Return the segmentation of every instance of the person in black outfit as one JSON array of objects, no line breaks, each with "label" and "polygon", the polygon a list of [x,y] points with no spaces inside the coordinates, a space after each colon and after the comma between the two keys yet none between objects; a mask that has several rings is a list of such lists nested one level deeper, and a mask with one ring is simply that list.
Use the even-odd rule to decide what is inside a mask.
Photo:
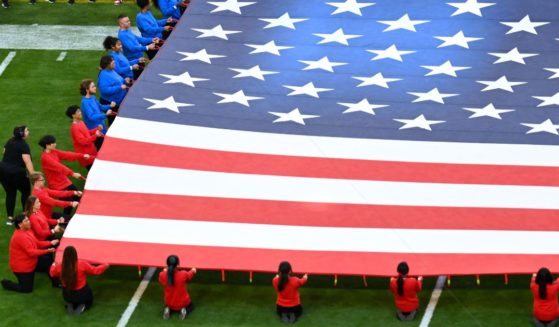
[{"label": "person in black outfit", "polygon": [[25,126],[16,126],[13,131],[13,137],[5,144],[2,161],[0,161],[0,181],[6,193],[6,207],[8,219],[7,224],[11,225],[14,214],[15,204],[18,190],[21,194],[21,203],[23,209],[25,202],[31,191],[29,182],[27,177],[27,173],[33,173],[34,169],[31,157],[30,149],[26,141],[29,136],[29,129]]}]

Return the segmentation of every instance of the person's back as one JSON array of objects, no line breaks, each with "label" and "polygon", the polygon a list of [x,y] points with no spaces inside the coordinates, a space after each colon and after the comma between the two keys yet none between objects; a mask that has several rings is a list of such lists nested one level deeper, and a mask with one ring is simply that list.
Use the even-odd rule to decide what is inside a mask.
[{"label": "person's back", "polygon": [[422,282],[413,277],[407,277],[403,279],[403,294],[401,295],[398,293],[397,278],[392,278],[390,284],[390,288],[392,292],[395,296],[395,303],[397,308],[402,312],[412,312],[417,310],[419,306],[419,300],[417,296],[417,292],[421,291],[422,286]]},{"label": "person's back", "polygon": [[160,272],[159,278],[159,282],[164,286],[165,305],[171,308],[171,310],[178,311],[182,308],[188,306],[191,302],[190,296],[187,290],[187,282],[193,278],[194,274],[192,271],[178,270],[174,271],[174,281],[173,285],[168,285],[167,274],[167,270],[165,269]]},{"label": "person's back", "polygon": [[293,276],[289,277],[287,282],[282,291],[278,291],[279,277],[280,276],[276,276],[272,281],[273,285],[277,292],[277,297],[276,304],[282,306],[287,307],[291,307],[296,306],[301,304],[300,297],[299,287],[305,284],[307,280],[306,278],[300,278]]},{"label": "person's back", "polygon": [[536,282],[536,276],[533,276],[530,287],[534,298],[533,309],[534,317],[541,321],[551,321],[556,320],[559,316],[559,305],[558,301],[559,281],[555,280],[551,283],[546,285],[546,297],[542,298],[540,295],[540,286]]}]

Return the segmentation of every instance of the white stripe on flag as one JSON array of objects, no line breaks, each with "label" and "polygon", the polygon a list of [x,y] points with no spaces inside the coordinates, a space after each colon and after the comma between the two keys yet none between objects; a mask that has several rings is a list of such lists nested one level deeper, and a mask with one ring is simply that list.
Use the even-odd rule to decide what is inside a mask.
[{"label": "white stripe on flag", "polygon": [[86,189],[93,190],[140,193],[186,195],[212,197],[330,203],[434,206],[458,207],[559,209],[559,187],[494,185],[418,183],[352,180],[277,176],[213,172],[148,166],[97,160],[88,177]]},{"label": "white stripe on flag", "polygon": [[364,228],[342,228],[211,222],[123,217],[117,217],[76,214],[65,233],[65,237],[87,239],[164,244],[248,248],[320,251],[411,253],[489,254],[495,253],[504,254],[559,254],[559,232],[531,231],[491,231],[469,230],[394,229]]},{"label": "white stripe on flag", "polygon": [[118,117],[118,122],[108,132],[108,136],[124,139],[151,143],[216,150],[251,153],[327,158],[335,158],[413,162],[468,164],[519,165],[532,166],[559,166],[559,150],[557,146],[544,145],[492,144],[413,141],[383,140],[278,134],[231,130],[173,124]]}]

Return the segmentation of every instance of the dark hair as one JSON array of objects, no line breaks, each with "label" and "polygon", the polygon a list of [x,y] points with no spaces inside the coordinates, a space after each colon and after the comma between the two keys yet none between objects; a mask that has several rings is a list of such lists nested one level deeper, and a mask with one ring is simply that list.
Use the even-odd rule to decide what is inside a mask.
[{"label": "dark hair", "polygon": [[13,131],[13,135],[12,140],[22,140],[25,135],[25,129],[28,128],[24,125],[20,125],[22,126],[18,126],[14,127]]},{"label": "dark hair", "polygon": [[86,80],[82,80],[82,81],[80,84],[79,91],[80,89],[80,94],[84,96],[87,94],[87,90],[88,90],[91,84],[92,82],[93,84],[93,80],[87,79]]},{"label": "dark hair", "polygon": [[76,249],[72,246],[67,246],[63,253],[61,275],[61,280],[63,281],[65,288],[69,290],[73,290],[76,284],[77,274],[76,268],[77,264],[77,253]]},{"label": "dark hair", "polygon": [[16,229],[20,229],[20,226],[19,226],[27,217],[24,213],[16,215],[13,219],[13,223]]},{"label": "dark hair", "polygon": [[543,267],[538,270],[535,280],[535,281],[539,286],[539,296],[542,300],[547,298],[547,285],[553,283],[553,278],[548,268],[544,267]]},{"label": "dark hair", "polygon": [[290,275],[292,271],[292,268],[289,262],[285,261],[282,261],[279,265],[278,269],[279,279],[278,287],[278,291],[283,291],[289,279]]},{"label": "dark hair", "polygon": [[106,56],[101,57],[100,64],[101,69],[105,69],[106,68],[114,61],[113,57],[109,55],[104,55]]},{"label": "dark hair", "polygon": [[397,281],[397,289],[398,295],[403,296],[404,292],[404,279],[407,275],[409,272],[409,267],[406,261],[400,262],[397,267],[397,271],[399,274]]},{"label": "dark hair", "polygon": [[31,195],[26,199],[24,207],[24,215],[25,213],[28,217],[32,215],[33,213],[33,208],[35,203],[38,199],[36,196],[32,195]]},{"label": "dark hair", "polygon": [[44,174],[42,172],[36,171],[33,173],[29,174],[29,178],[31,185],[34,185],[40,178],[44,179]]},{"label": "dark hair", "polygon": [[174,275],[176,268],[179,264],[179,257],[175,255],[169,255],[166,262],[167,264],[167,282],[169,286],[173,286],[174,284]]},{"label": "dark hair", "polygon": [[159,2],[159,0],[154,0],[152,1],[154,6],[155,7],[158,9],[160,9]]},{"label": "dark hair", "polygon": [[52,135],[45,135],[39,140],[38,144],[44,149],[46,149],[46,146],[51,144],[56,143],[56,138]]},{"label": "dark hair", "polygon": [[124,13],[122,13],[118,15],[117,20],[120,21],[120,19],[127,17],[128,17],[128,15]]},{"label": "dark hair", "polygon": [[65,112],[66,116],[70,117],[68,118],[73,118],[72,116],[81,108],[77,105],[72,105],[68,107]]},{"label": "dark hair", "polygon": [[146,7],[148,4],[149,6],[149,0],[136,0],[136,3],[138,7],[142,9]]},{"label": "dark hair", "polygon": [[108,36],[104,39],[103,44],[104,49],[109,50],[110,50],[116,45],[119,40],[118,38],[112,36]]}]

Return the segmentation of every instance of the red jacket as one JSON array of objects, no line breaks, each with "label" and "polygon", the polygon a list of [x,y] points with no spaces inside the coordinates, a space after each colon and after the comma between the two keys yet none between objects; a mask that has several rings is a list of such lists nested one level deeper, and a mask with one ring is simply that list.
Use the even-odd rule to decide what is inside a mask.
[{"label": "red jacket", "polygon": [[73,171],[60,163],[61,160],[71,161],[75,161],[83,157],[84,154],[57,150],[54,150],[49,153],[43,150],[41,157],[41,164],[49,186],[55,190],[62,190],[72,184],[68,177],[74,173]]},{"label": "red jacket", "polygon": [[547,284],[547,290],[546,299],[541,299],[539,293],[539,285],[535,283],[535,278],[533,275],[530,286],[534,299],[533,310],[535,318],[542,321],[551,321],[559,318],[559,307],[557,295],[558,295],[559,283],[557,279],[551,284]]},{"label": "red jacket", "polygon": [[[86,286],[87,282],[86,275],[99,275],[106,271],[109,266],[108,264],[103,264],[95,266],[84,260],[78,259],[76,270],[77,275],[76,278],[76,282],[75,287],[71,290],[79,290]],[[56,264],[56,263],[51,266],[50,271],[50,275],[53,277],[61,277],[62,264]],[[65,285],[64,281],[62,278],[61,282],[64,287]]]},{"label": "red jacket", "polygon": [[37,257],[49,253],[48,249],[40,249],[43,248],[50,247],[51,243],[48,241],[38,241],[31,230],[24,231],[20,229],[16,229],[10,241],[9,251],[10,255],[9,262],[12,271],[16,273],[29,273],[35,270],[37,263]]},{"label": "red jacket", "polygon": [[392,277],[390,283],[390,288],[391,292],[395,295],[395,303],[398,310],[402,312],[412,312],[418,309],[419,305],[419,301],[417,295],[417,293],[421,291],[422,287],[422,282],[413,277],[405,277],[403,287],[404,289],[403,296],[398,295],[397,281],[397,277]]},{"label": "red jacket", "polygon": [[41,241],[45,241],[49,237],[53,235],[49,226],[53,226],[57,224],[57,221],[54,219],[45,217],[41,210],[31,214],[29,218],[31,225],[31,229],[34,235],[37,239]]},{"label": "red jacket", "polygon": [[97,154],[97,150],[94,143],[97,137],[96,134],[97,128],[92,129],[88,130],[84,122],[80,121],[79,123],[72,123],[71,128],[71,135],[74,148],[75,152],[82,153],[91,155],[89,159],[78,159],[81,166],[85,167],[92,164],[94,160],[94,158]]},{"label": "red jacket", "polygon": [[272,283],[277,292],[277,299],[276,304],[285,307],[293,307],[301,304],[300,300],[299,287],[303,285],[307,282],[307,278],[301,278],[290,276],[287,283],[282,291],[278,291],[279,276],[275,276],[272,281]]},{"label": "red jacket", "polygon": [[159,277],[159,282],[164,286],[164,290],[165,304],[167,306],[172,310],[177,311],[184,307],[190,305],[191,301],[190,297],[187,290],[187,283],[193,278],[194,274],[193,270],[188,271],[182,270],[176,270],[174,276],[174,283],[172,287],[167,284],[167,269],[165,269],[160,272]]},{"label": "red jacket", "polygon": [[52,218],[52,213],[53,207],[68,207],[72,205],[72,201],[65,201],[54,199],[55,198],[68,198],[74,195],[73,191],[62,191],[52,190],[45,187],[41,189],[37,188],[33,188],[32,194],[38,198],[41,203],[41,209],[40,209],[47,218]]}]

